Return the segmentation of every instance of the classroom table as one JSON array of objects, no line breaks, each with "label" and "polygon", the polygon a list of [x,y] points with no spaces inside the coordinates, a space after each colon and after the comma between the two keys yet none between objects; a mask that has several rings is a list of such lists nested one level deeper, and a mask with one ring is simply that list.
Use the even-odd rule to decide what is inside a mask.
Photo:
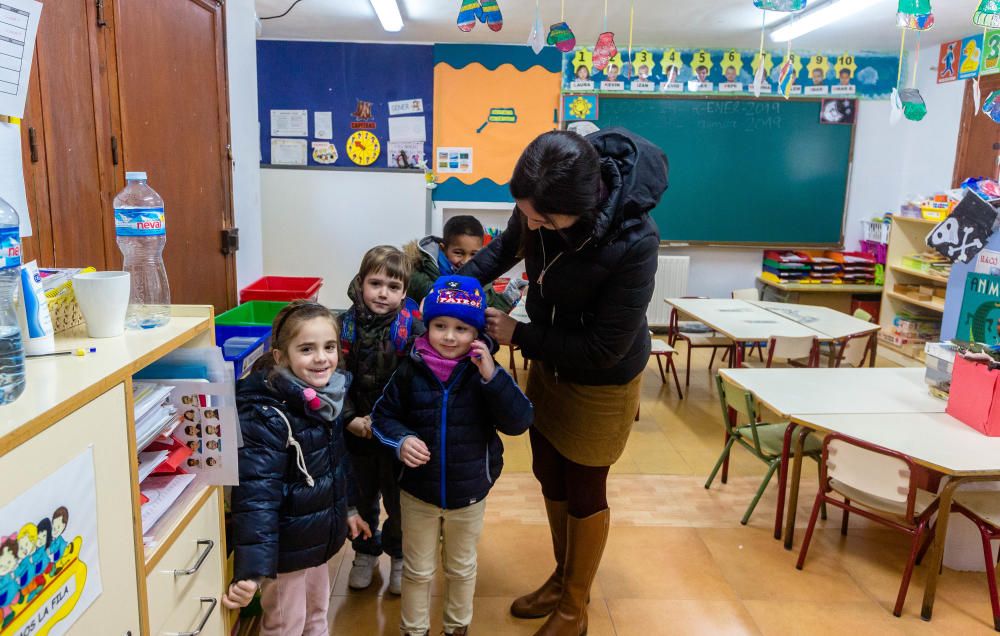
[{"label": "classroom table", "polygon": [[[824,308],[777,303],[728,299],[671,298],[664,301],[682,313],[689,316],[728,338],[738,345],[768,341],[771,336],[800,337],[815,337],[821,342],[836,342],[855,335],[876,332],[879,326]],[[734,346],[736,354],[730,358],[732,366],[738,368],[742,363],[742,346]]]},{"label": "classroom table", "polygon": [[[786,486],[789,482],[788,466],[796,424],[793,415],[864,414],[900,414],[944,413],[947,402],[929,395],[924,379],[925,370],[920,368],[803,368],[799,369],[724,369],[719,372],[739,387],[752,393],[757,399],[780,417],[791,421],[785,432],[778,478],[778,493],[774,529],[774,539],[782,539],[782,520],[785,513]],[[791,483],[784,537],[787,550],[792,548],[801,466],[801,451],[808,429],[803,429],[795,443],[796,454],[792,459]]]},{"label": "classroom table", "polygon": [[[939,495],[939,506],[933,543],[926,566],[927,576],[921,614],[923,620],[930,620],[944,551],[951,506],[956,488],[963,483],[1000,480],[1000,438],[986,437],[943,412],[928,413],[868,413],[792,414],[792,422],[806,430],[824,433],[839,433],[899,452],[913,459],[917,464],[949,476]],[[790,499],[789,506],[794,509],[796,502]]]}]

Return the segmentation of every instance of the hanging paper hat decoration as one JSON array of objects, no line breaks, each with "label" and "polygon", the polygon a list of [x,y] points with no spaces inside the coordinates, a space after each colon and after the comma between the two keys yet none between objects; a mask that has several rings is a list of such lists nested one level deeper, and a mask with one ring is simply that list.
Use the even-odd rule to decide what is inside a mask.
[{"label": "hanging paper hat decoration", "polygon": [[978,10],[974,13],[973,20],[974,24],[989,28],[993,28],[1000,27],[1000,0],[981,0]]},{"label": "hanging paper hat decoration", "polygon": [[753,0],[754,6],[759,9],[781,12],[794,12],[804,10],[808,0]]},{"label": "hanging paper hat decoration", "polygon": [[545,45],[545,39],[543,33],[543,29],[540,11],[540,0],[536,0],[536,6],[535,17],[527,41],[528,44],[536,55],[541,53]]},{"label": "hanging paper hat decoration", "polygon": [[921,31],[930,30],[933,26],[935,21],[931,6],[931,0],[899,0],[897,16],[897,25],[902,28]]}]

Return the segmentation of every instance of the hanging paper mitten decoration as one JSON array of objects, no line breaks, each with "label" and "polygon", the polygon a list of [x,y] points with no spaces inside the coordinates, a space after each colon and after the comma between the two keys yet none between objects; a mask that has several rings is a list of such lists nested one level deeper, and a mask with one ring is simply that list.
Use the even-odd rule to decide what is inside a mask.
[{"label": "hanging paper mitten decoration", "polygon": [[890,98],[890,125],[894,126],[902,120],[903,116],[903,108],[900,100],[899,93],[897,88],[893,88]]},{"label": "hanging paper mitten decoration", "polygon": [[618,50],[614,41],[614,32],[605,32],[600,35],[594,48],[593,57],[593,67],[599,71],[603,71],[608,64],[611,58],[618,54]]},{"label": "hanging paper mitten decoration", "polygon": [[982,107],[982,111],[994,121],[1000,124],[1000,91],[993,91],[987,98]]},{"label": "hanging paper mitten decoration", "polygon": [[913,88],[906,88],[898,90],[898,99],[902,106],[903,115],[909,120],[914,121],[920,121],[926,116],[927,110],[925,102],[917,89]]},{"label": "hanging paper mitten decoration", "polygon": [[991,28],[995,28],[1000,27],[1000,0],[981,0],[980,4],[973,17],[974,24],[984,27]]},{"label": "hanging paper mitten decoration", "polygon": [[503,20],[501,11],[499,6],[497,0],[480,0],[482,15],[481,21],[484,21],[491,30],[498,33],[503,27]]},{"label": "hanging paper mitten decoration", "polygon": [[527,40],[527,44],[532,48],[533,52],[537,55],[543,50],[545,43],[542,33],[543,28],[541,19],[539,3],[536,0],[536,10],[535,17],[530,34]]},{"label": "hanging paper mitten decoration", "polygon": [[566,22],[560,22],[550,26],[547,43],[555,46],[560,52],[568,52],[573,50],[576,45],[576,39],[574,34]]},{"label": "hanging paper mitten decoration", "polygon": [[483,21],[482,9],[479,0],[461,0],[462,2],[457,20],[457,24],[459,29],[464,32],[469,32],[474,28],[477,19]]},{"label": "hanging paper mitten decoration", "polygon": [[808,0],[753,0],[755,7],[759,9],[782,12],[794,12],[804,10]]},{"label": "hanging paper mitten decoration", "polygon": [[931,0],[899,0],[897,14],[897,26],[908,29],[922,31],[928,30],[934,26],[934,17],[931,6]]}]

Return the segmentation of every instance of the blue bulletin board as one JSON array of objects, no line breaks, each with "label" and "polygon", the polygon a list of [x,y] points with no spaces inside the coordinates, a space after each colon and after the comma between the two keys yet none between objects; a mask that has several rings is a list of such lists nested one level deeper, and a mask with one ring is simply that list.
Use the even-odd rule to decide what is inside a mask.
[{"label": "blue bulletin board", "polygon": [[[422,100],[422,113],[409,108],[401,116],[424,118],[426,131],[423,153],[430,152],[433,138],[433,45],[374,44],[262,40],[257,42],[258,84],[261,160],[263,165],[271,165],[271,110],[307,110],[309,136],[285,138],[305,139],[309,148],[314,141],[328,141],[336,148],[338,156],[332,167],[357,167],[346,151],[347,140],[354,133],[364,129],[378,138],[381,152],[370,168],[389,168],[389,102]],[[332,113],[332,140],[316,138],[316,111]],[[310,166],[324,165],[314,159],[310,150],[307,161]]]}]

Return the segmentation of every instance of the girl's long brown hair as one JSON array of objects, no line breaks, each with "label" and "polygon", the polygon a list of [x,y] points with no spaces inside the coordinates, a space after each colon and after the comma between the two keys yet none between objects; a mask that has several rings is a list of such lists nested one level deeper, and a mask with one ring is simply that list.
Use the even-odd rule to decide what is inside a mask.
[{"label": "girl's long brown hair", "polygon": [[[338,366],[342,366],[343,358],[340,344],[340,322],[337,316],[328,308],[314,301],[296,300],[280,310],[273,321],[270,345],[271,351],[280,351],[287,356],[289,344],[294,339],[303,323],[314,318],[321,317],[329,318],[338,336],[337,342],[338,350]],[[270,373],[276,365],[273,356],[270,352],[258,358],[254,365],[253,372],[264,371]]]}]

